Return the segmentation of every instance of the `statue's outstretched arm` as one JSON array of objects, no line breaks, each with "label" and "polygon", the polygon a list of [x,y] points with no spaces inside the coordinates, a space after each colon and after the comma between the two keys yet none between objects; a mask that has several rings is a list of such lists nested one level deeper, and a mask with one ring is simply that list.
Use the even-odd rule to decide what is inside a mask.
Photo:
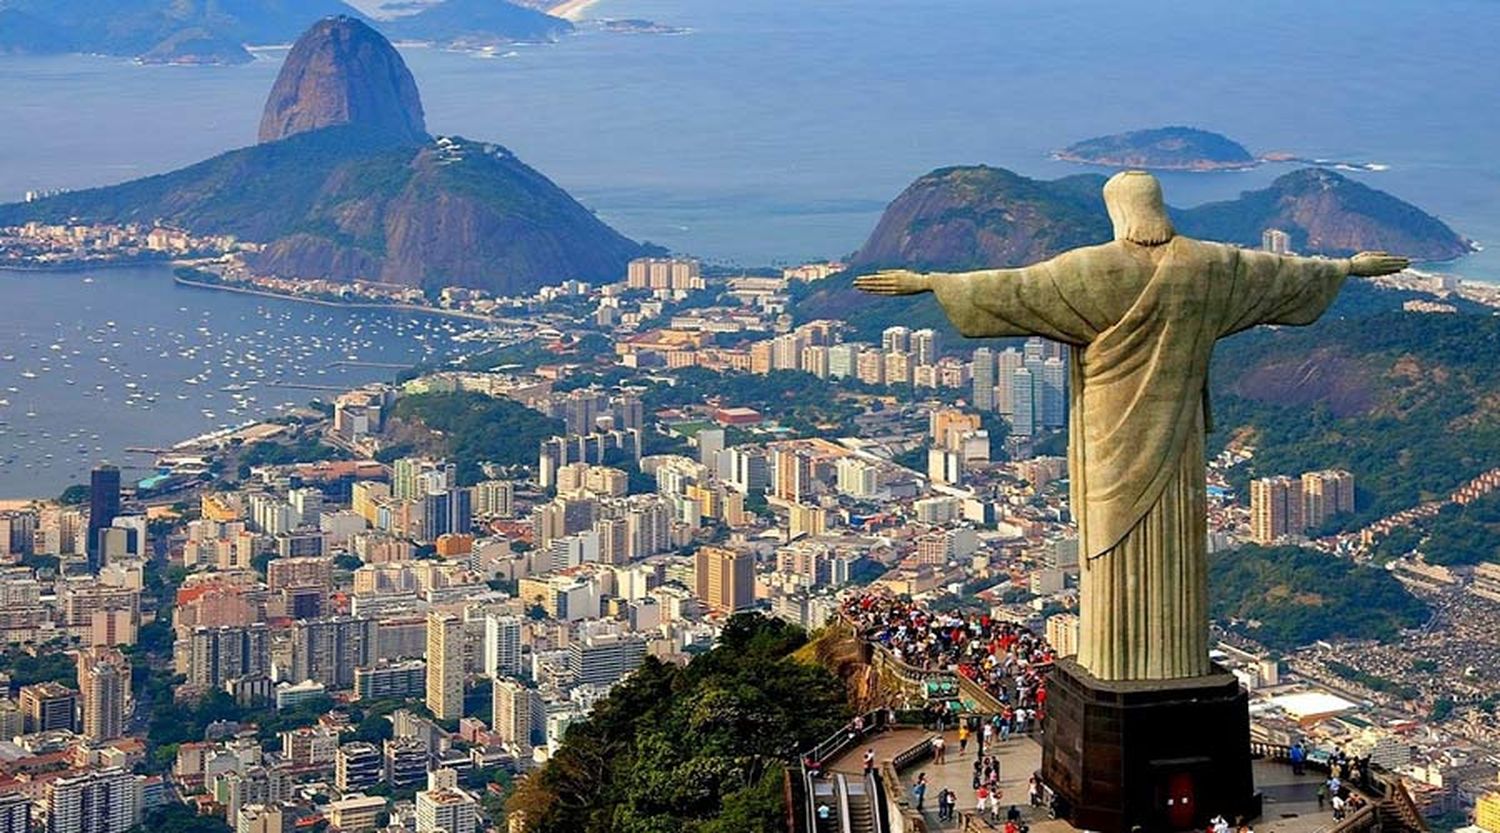
[{"label": "statue's outstretched arm", "polygon": [[1068,253],[1052,260],[1017,269],[998,269],[956,273],[919,273],[907,270],[887,270],[855,279],[855,287],[863,291],[890,297],[934,292],[949,319],[964,336],[977,337],[1024,336],[1038,335],[1065,343],[1084,344],[1098,332],[1078,312],[1074,305],[1083,298],[1086,262]]},{"label": "statue's outstretched arm", "polygon": [[1255,250],[1239,250],[1228,313],[1220,334],[1227,335],[1261,324],[1291,325],[1296,326],[1311,324],[1319,318],[1336,297],[1346,276],[1376,276],[1395,273],[1409,266],[1409,259],[1380,252],[1363,252],[1349,259],[1332,259],[1279,255]]}]

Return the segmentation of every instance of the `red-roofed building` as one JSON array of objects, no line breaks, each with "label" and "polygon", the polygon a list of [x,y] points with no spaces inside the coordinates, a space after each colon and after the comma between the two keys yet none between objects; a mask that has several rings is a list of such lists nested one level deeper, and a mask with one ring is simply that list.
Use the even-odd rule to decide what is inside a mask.
[{"label": "red-roofed building", "polygon": [[745,407],[729,407],[716,410],[713,415],[714,420],[723,425],[747,425],[756,424],[762,421],[762,415],[753,409]]}]

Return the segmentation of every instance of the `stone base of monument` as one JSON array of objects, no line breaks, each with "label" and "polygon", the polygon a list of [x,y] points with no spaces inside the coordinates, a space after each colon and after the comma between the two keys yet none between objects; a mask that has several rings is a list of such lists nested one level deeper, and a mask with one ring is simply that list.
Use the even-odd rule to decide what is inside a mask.
[{"label": "stone base of monument", "polygon": [[1248,697],[1234,676],[1220,668],[1206,676],[1167,681],[1113,682],[1096,679],[1071,658],[1058,661],[1049,678],[1041,777],[1059,798],[1058,815],[1080,830],[1116,833],[1202,830],[1211,817],[1219,814],[1232,821],[1259,817],[1261,801],[1253,786],[1249,741]]}]

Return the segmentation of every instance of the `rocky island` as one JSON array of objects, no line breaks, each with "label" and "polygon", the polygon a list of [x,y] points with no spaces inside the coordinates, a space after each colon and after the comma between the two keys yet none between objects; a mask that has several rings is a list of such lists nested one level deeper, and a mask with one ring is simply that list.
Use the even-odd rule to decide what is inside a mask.
[{"label": "rocky island", "polygon": [[1260,161],[1241,144],[1218,133],[1189,127],[1174,126],[1128,132],[1093,138],[1072,144],[1054,154],[1055,158],[1065,161],[1113,167],[1177,171],[1204,171],[1237,170],[1256,166]]},{"label": "rocky island", "polygon": [[370,281],[425,289],[456,285],[507,296],[572,278],[589,281],[619,278],[627,261],[649,251],[610,228],[551,181],[498,144],[428,134],[416,83],[400,56],[385,38],[361,21],[346,16],[326,19],[313,26],[290,51],[266,104],[258,144],[224,154],[183,169],[113,186],[61,194],[0,207],[0,228],[42,224],[156,225],[194,235],[240,240],[244,267],[250,274],[309,280]]},{"label": "rocky island", "polygon": [[176,32],[151,49],[137,57],[136,61],[142,64],[191,65],[237,65],[251,62],[255,59],[242,43],[230,37],[199,28],[193,28]]}]

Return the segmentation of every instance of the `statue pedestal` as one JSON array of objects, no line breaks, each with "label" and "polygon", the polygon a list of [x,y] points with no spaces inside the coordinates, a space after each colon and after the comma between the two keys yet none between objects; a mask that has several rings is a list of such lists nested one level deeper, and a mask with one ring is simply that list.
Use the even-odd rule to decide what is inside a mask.
[{"label": "statue pedestal", "polygon": [[1213,815],[1250,820],[1260,815],[1260,797],[1254,790],[1251,770],[1248,698],[1235,677],[1221,669],[1201,677],[1162,681],[1105,681],[1094,678],[1071,658],[1058,661],[1048,681],[1042,765],[1042,779],[1065,804],[1058,814],[1080,830],[1114,833],[1202,830]]}]

